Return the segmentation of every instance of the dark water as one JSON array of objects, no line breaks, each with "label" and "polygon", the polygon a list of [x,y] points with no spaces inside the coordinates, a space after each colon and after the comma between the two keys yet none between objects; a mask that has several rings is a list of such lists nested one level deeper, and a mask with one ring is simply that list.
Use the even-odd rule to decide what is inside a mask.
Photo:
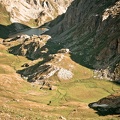
[{"label": "dark water", "polygon": [[29,29],[20,31],[22,32],[15,33],[11,35],[8,36],[10,37],[14,37],[18,35],[23,35],[23,34],[31,36],[34,35],[40,35],[46,31],[48,31],[48,29],[46,28],[43,29],[39,28],[33,28]]}]

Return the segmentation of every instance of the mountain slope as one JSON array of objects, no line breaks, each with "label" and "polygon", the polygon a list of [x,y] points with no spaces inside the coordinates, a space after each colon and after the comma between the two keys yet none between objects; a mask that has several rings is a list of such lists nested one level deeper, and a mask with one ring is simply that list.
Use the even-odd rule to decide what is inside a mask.
[{"label": "mountain slope", "polygon": [[59,15],[64,14],[67,9],[67,8],[70,4],[73,1],[71,0],[66,0],[68,1],[60,0],[62,1],[48,0],[19,0],[15,1],[17,0],[1,0],[0,3],[5,6],[6,10],[9,12],[10,16],[10,20],[13,24],[15,22],[24,23],[28,23],[30,26],[30,22],[32,25],[32,22],[38,26],[39,26],[44,23],[48,21],[52,20]]},{"label": "mountain slope", "polygon": [[71,58],[77,62],[91,68],[96,69],[104,69],[109,68],[110,72],[114,72],[114,67],[119,63],[120,59],[120,28],[119,30],[120,22],[120,2],[119,0],[105,1],[90,1],[92,0],[85,1],[79,0],[75,0],[71,5],[67,11],[63,20],[49,30],[47,34],[51,35],[53,39],[51,41],[55,43],[66,48],[70,49],[71,53]]},{"label": "mountain slope", "polygon": [[[75,61],[88,67],[95,69],[99,72],[98,76],[102,79],[104,78],[104,77],[117,82],[120,83],[120,2],[119,0],[105,1],[93,1],[89,0],[85,1],[81,0],[75,0],[67,11],[62,21],[61,21],[56,25],[51,28],[47,33],[48,34],[52,36],[52,41],[54,44],[58,44],[64,48],[68,48],[71,52],[71,58]],[[120,97],[119,90],[115,92],[117,93],[112,95],[99,100],[99,101],[89,104],[89,108],[90,107],[94,109],[97,110],[99,115],[101,115],[120,114]]]},{"label": "mountain slope", "polygon": [[[101,120],[118,119],[118,115],[106,116],[98,116],[92,109],[88,108],[87,104],[93,101],[96,101],[101,98],[111,94],[120,89],[119,86],[112,83],[108,81],[101,80],[97,80],[92,78],[88,79],[85,79],[90,75],[91,77],[91,71],[88,69],[78,64],[77,67],[80,69],[76,69],[76,73],[82,77],[79,77],[74,80],[65,80],[57,81],[57,77],[51,78],[50,82],[54,82],[52,90],[49,90],[49,88],[45,86],[37,85],[33,83],[29,83],[24,79],[26,78],[22,79],[16,72],[16,70],[24,69],[22,68],[24,67],[20,67],[26,63],[30,63],[28,64],[33,66],[31,67],[33,68],[38,64],[40,60],[35,61],[31,61],[21,56],[15,56],[7,52],[8,48],[3,45],[0,44],[0,99],[0,119],[5,120],[33,120],[37,119],[40,120],[44,120],[49,119],[47,120],[76,119],[84,119],[82,120],[91,119],[95,120],[94,119],[98,120],[101,119]],[[62,61],[59,65],[60,67],[60,64],[64,67],[70,66],[69,62],[76,67],[76,63],[70,60],[69,56],[68,55],[64,56],[67,58],[65,63]],[[24,73],[30,70],[33,70],[28,67],[24,72]],[[49,62],[50,63],[57,61],[56,58]],[[34,69],[35,72],[39,69],[37,65],[37,69]],[[59,57],[61,53],[58,53],[60,54],[55,57]],[[66,66],[66,62],[69,63]],[[89,73],[84,73],[87,71]],[[46,81],[46,85],[47,83],[49,81]],[[66,54],[65,52],[64,55]]]},{"label": "mountain slope", "polygon": [[46,22],[50,21],[54,19],[58,16],[66,12],[67,9],[70,4],[71,4],[72,0],[67,1],[61,0],[63,1],[45,0],[38,0],[40,1],[32,0],[11,0],[0,0],[0,11],[1,9],[0,16],[0,38],[6,38],[10,36],[8,35],[15,32],[19,32],[29,27],[37,27],[45,23]]},{"label": "mountain slope", "polygon": [[0,12],[1,10],[0,14],[1,18],[0,16],[0,23],[2,23],[2,25],[7,25],[11,23],[10,21],[10,17],[9,14],[4,6],[0,3]]},{"label": "mountain slope", "polygon": [[[73,1],[71,5],[68,9],[65,15],[60,16],[54,20],[45,24],[45,26],[50,27],[50,29],[46,34],[50,35],[51,39],[47,42],[44,48],[49,49],[48,54],[46,55],[57,52],[59,49],[63,48],[67,48],[70,50],[71,58],[75,61],[89,68],[90,68],[94,69],[99,71],[97,72],[101,72],[100,78],[103,78],[118,81],[120,80],[119,68],[120,54],[120,33],[119,35],[120,30],[119,28],[120,24],[119,20],[120,20],[120,0],[106,1],[83,1],[75,0],[77,1]],[[14,49],[12,50],[11,48],[12,53],[14,53]],[[53,45],[53,47],[50,46]]]},{"label": "mountain slope", "polygon": [[[100,111],[105,111],[110,109],[115,110],[114,107],[119,106],[120,95],[119,94],[120,89],[120,85],[104,79],[104,75],[108,77],[110,74],[111,80],[115,80],[119,82],[120,74],[120,68],[119,59],[120,55],[119,50],[119,28],[120,24],[119,20],[120,16],[119,13],[120,3],[118,0],[106,1],[79,0],[75,0],[69,8],[66,14],[58,17],[56,21],[46,23],[46,26],[50,24],[51,29],[45,33],[52,36],[45,35],[37,36],[29,36],[23,35],[3,40],[3,44],[7,46],[7,48],[1,44],[0,49],[0,78],[1,76],[0,85],[0,92],[1,90],[0,99],[0,115],[1,119],[12,119],[19,120],[23,119],[28,120],[41,119],[45,120],[68,119],[82,119],[84,120],[89,119],[102,120],[119,119],[119,114],[120,112],[118,107],[117,112],[118,115],[112,115],[102,116],[96,114],[96,112],[89,108],[88,103],[92,109],[97,103],[98,111],[101,106],[106,107],[106,103],[109,108],[100,108]],[[95,69],[95,72],[100,73],[100,76],[103,80],[98,79],[94,74],[94,77],[90,68]],[[103,70],[103,69],[113,70],[107,73]],[[16,56],[8,53],[8,49],[12,53],[18,56]],[[112,94],[114,95],[107,98],[102,98]],[[16,72],[16,71],[21,74],[21,78]],[[99,102],[92,103],[90,103],[94,101],[98,101]],[[54,26],[54,23],[58,23],[58,24]],[[25,59],[27,58],[32,59],[32,60]],[[83,67],[87,66],[88,68]],[[28,83],[28,81],[32,83]],[[78,62],[79,64],[75,63]],[[19,56],[20,55],[24,57]]]}]

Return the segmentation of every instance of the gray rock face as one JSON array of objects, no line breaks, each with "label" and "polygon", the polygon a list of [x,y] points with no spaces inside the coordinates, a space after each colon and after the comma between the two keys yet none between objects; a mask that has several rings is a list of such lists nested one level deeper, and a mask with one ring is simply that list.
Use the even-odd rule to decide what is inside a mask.
[{"label": "gray rock face", "polygon": [[120,94],[119,93],[103,98],[96,102],[92,103],[89,104],[89,107],[95,109],[97,111],[98,111],[99,114],[102,115],[116,114],[120,114]]},{"label": "gray rock face", "polygon": [[120,83],[120,63],[116,64],[116,65],[112,71],[110,67],[109,67],[105,69],[94,70],[94,78],[103,79],[107,79],[111,81],[115,81],[119,83]]},{"label": "gray rock face", "polygon": [[108,67],[110,67],[112,71],[111,72],[113,73],[115,65],[120,62],[120,49],[119,45],[120,41],[120,28],[119,30],[120,22],[120,2],[119,0],[105,1],[95,1],[87,0],[88,1],[79,0],[81,1],[75,0],[68,9],[63,20],[49,30],[48,33],[50,35],[54,38],[51,40],[55,43],[62,45],[64,48],[68,48],[71,52],[71,57],[77,62],[91,68],[96,69],[105,69]]},{"label": "gray rock face", "polygon": [[0,4],[1,3],[5,6],[7,10],[10,14],[10,20],[12,23],[17,22],[21,23],[22,22],[27,22],[31,20],[32,19],[36,19],[36,23],[37,21],[38,25],[40,25],[48,21],[52,20],[59,15],[60,15],[66,12],[67,8],[70,4],[73,1],[71,0],[66,0],[68,1],[60,0],[62,1],[56,0],[58,1],[54,0],[0,0]]},{"label": "gray rock face", "polygon": [[[47,50],[48,52],[47,48],[45,48],[43,47],[48,39],[50,39],[50,36],[46,35],[40,36],[36,36],[34,35],[30,37],[30,36],[25,35],[21,35],[18,39],[16,38],[17,39],[13,38],[17,41],[19,41],[22,43],[16,46],[12,46],[14,47],[9,48],[9,52],[15,55],[20,55],[25,56],[30,59],[35,60],[33,59],[37,59],[41,57],[42,57],[43,54],[47,54]],[[11,42],[15,40],[10,40],[8,43],[10,42],[13,43]],[[3,42],[6,43],[7,45],[7,42]]]}]

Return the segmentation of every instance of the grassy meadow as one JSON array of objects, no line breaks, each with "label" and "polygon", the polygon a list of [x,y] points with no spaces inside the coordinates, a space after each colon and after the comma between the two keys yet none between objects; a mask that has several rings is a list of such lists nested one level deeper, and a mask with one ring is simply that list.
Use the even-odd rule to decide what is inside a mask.
[{"label": "grassy meadow", "polygon": [[[120,90],[119,86],[110,82],[106,80],[100,80],[92,78],[91,75],[92,71],[82,66],[76,67],[76,71],[74,71],[74,75],[76,72],[76,76],[72,80],[60,81],[56,81],[55,85],[56,89],[52,90],[44,89],[40,89],[40,86],[32,83],[29,83],[21,78],[19,74],[16,73],[16,70],[22,69],[21,66],[22,65],[27,62],[31,62],[31,61],[24,57],[19,56],[15,56],[7,52],[7,48],[5,46],[1,45],[0,46],[0,120],[59,120],[65,118],[68,120],[119,120],[118,116],[110,116],[112,115],[104,116],[100,116],[93,110],[88,107],[88,103],[96,101],[104,97]],[[86,70],[87,74],[83,75]],[[79,71],[77,74],[77,70]],[[81,77],[78,76],[81,75]]]}]

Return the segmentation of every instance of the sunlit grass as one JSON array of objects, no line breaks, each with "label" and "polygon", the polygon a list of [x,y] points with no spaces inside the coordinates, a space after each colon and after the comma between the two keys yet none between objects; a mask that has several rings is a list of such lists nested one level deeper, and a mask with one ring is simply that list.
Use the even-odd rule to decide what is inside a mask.
[{"label": "sunlit grass", "polygon": [[6,10],[4,6],[3,8],[3,4],[2,6],[0,2],[0,23],[2,23],[2,25],[8,25],[12,22],[10,22],[10,18],[9,14]]},{"label": "sunlit grass", "polygon": [[[41,89],[40,90],[40,85],[36,85],[29,83],[26,81],[21,79],[20,75],[16,74],[15,71],[23,68],[20,66],[26,62],[30,62],[31,61],[25,58],[26,57],[16,56],[8,53],[4,47],[2,46],[3,47],[0,51],[0,65],[1,63],[0,72],[0,105],[0,118],[4,120],[4,119],[8,118],[16,120],[49,120],[57,120],[61,115],[69,120],[76,119],[85,120],[89,119],[94,120],[111,120],[109,119],[117,120],[117,116],[111,117],[113,116],[107,116],[103,117],[96,114],[94,110],[88,108],[88,103],[96,101],[106,96],[114,93],[115,92],[120,90],[119,86],[108,81],[104,80],[93,79],[92,76],[92,70],[90,70],[84,67],[79,65],[75,65],[75,67],[73,71],[75,75],[73,79],[67,81],[63,80],[59,81],[57,77],[55,76],[50,79],[54,79],[56,88],[55,90]],[[66,62],[71,62],[68,58]],[[68,68],[67,64],[64,64],[65,67]],[[5,68],[10,68],[8,69]]]}]

